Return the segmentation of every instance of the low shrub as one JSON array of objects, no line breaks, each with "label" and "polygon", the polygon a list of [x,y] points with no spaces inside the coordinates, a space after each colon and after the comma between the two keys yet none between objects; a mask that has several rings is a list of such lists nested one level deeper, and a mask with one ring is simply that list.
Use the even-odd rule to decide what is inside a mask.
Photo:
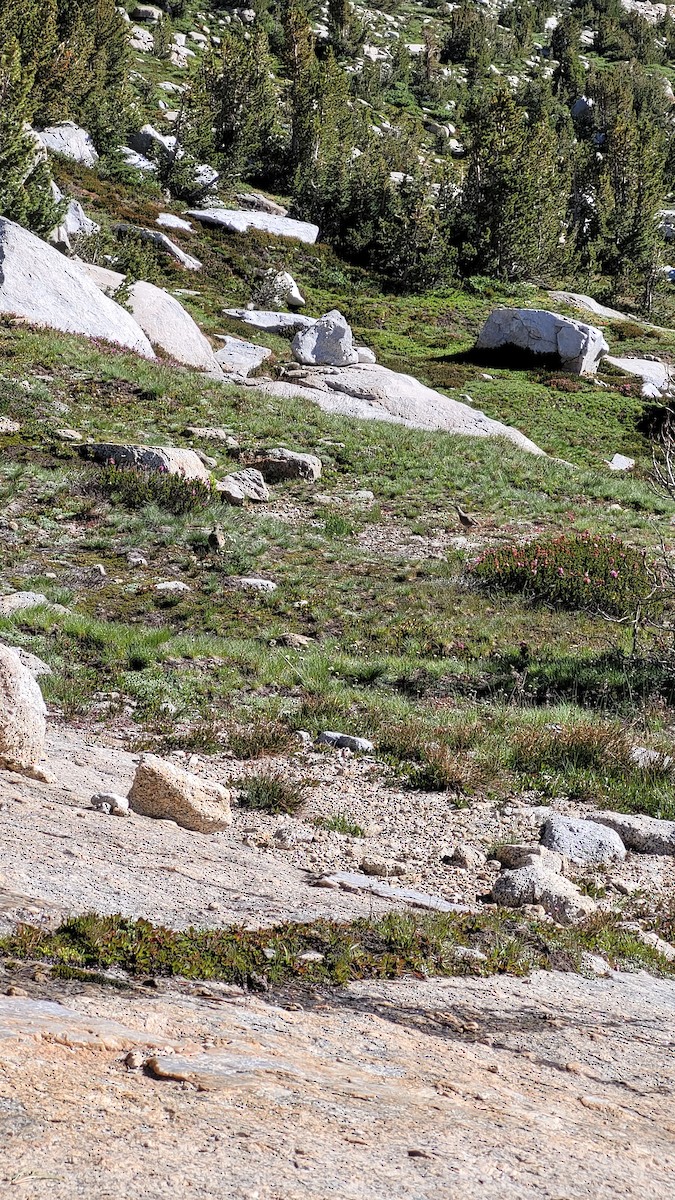
[{"label": "low shrub", "polygon": [[525,773],[574,769],[607,771],[631,769],[630,744],[623,729],[615,725],[582,722],[568,727],[552,726],[534,726],[518,732],[513,739],[510,750],[510,764],[515,770]]},{"label": "low shrub", "polygon": [[340,833],[341,834],[354,837],[365,837],[364,830],[344,812],[339,812],[330,816],[321,816],[317,818],[314,823],[319,828]]},{"label": "low shrub", "polygon": [[113,465],[107,465],[98,470],[91,480],[91,487],[113,501],[133,511],[152,504],[177,516],[204,509],[214,502],[217,495],[209,484],[198,480],[188,480],[183,475],[164,472],[146,472],[131,468],[120,468]]},{"label": "low shrub", "polygon": [[286,780],[280,774],[273,772],[262,772],[248,778],[242,785],[240,795],[240,806],[247,809],[265,812],[272,815],[281,814],[292,815],[299,811],[305,802],[303,787]]},{"label": "low shrub", "polygon": [[468,569],[470,576],[478,586],[488,591],[519,594],[529,599],[571,610],[590,610],[620,617],[630,615],[653,593],[653,582],[644,553],[626,545],[619,538],[586,532],[579,534],[564,534],[549,540],[534,541],[519,545],[489,547],[471,563]]},{"label": "low shrub", "polygon": [[573,393],[582,390],[584,385],[578,377],[564,374],[553,374],[542,379],[543,385],[555,390],[566,393]]},{"label": "low shrub", "polygon": [[246,760],[269,754],[282,754],[290,749],[293,738],[291,730],[282,721],[260,717],[253,720],[248,726],[236,726],[228,730],[227,742],[229,749],[237,759]]}]

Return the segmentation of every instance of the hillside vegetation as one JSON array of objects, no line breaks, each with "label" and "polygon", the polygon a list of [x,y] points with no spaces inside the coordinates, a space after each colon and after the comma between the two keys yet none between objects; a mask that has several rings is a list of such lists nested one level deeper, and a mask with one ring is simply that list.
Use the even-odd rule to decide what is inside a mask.
[{"label": "hillside vegetation", "polygon": [[[269,277],[290,270],[313,317],[337,307],[377,360],[522,431],[546,453],[538,458],[504,442],[329,415],[312,403],[188,371],[164,353],[154,361],[4,316],[0,329],[0,462],[3,589],[37,592],[49,602],[0,617],[2,640],[36,654],[53,669],[40,683],[54,715],[117,731],[130,749],[226,756],[237,763],[289,757],[305,735],[334,729],[373,740],[381,780],[410,794],[441,793],[452,812],[486,799],[500,811],[516,796],[538,803],[588,804],[675,820],[670,759],[675,698],[671,532],[675,501],[652,477],[670,405],[669,394],[648,399],[636,378],[603,361],[596,376],[580,377],[515,352],[496,358],[476,354],[476,334],[496,306],[554,309],[598,325],[614,353],[672,363],[675,341],[665,222],[674,169],[673,18],[613,0],[455,5],[387,1],[382,8],[261,0],[246,10],[166,0],[157,11],[111,1],[0,0],[0,208],[4,215],[45,236],[64,215],[50,182],[81,203],[99,231],[74,237],[70,254],[127,275],[117,299],[138,279],[175,294],[208,336],[243,333],[228,309],[268,305]],[[78,453],[77,442],[87,440],[198,448],[216,478],[254,463],[261,448],[286,445],[321,458],[321,481],[279,483],[266,506],[227,507],[213,488],[90,465]],[[202,267],[190,273],[140,233],[203,204],[237,207],[252,190],[321,229],[316,245],[256,232],[170,228],[171,238]],[[67,120],[88,129],[99,157],[92,166],[37,151],[27,123],[39,130]],[[291,359],[290,337],[255,330],[250,337],[273,352],[266,368],[275,377]],[[621,310],[597,318],[547,294],[551,288],[576,290]],[[154,127],[140,165],[125,149],[148,124]],[[253,576],[277,585],[274,591],[241,590],[236,581]],[[608,470],[616,452],[635,460],[627,475]],[[219,442],[188,431],[214,425],[224,432]],[[657,752],[647,769],[633,754],[637,745]],[[345,836],[359,824],[344,813]]]}]

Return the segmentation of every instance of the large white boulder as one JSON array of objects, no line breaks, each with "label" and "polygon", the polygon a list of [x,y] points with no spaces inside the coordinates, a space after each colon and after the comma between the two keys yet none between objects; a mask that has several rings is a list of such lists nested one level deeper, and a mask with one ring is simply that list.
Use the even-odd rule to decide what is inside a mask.
[{"label": "large white boulder", "polygon": [[607,353],[609,348],[601,331],[595,327],[580,321],[541,309],[498,308],[492,312],[485,323],[478,337],[477,346],[478,350],[497,350],[507,346],[523,350],[534,355],[555,356],[565,370],[578,374],[591,374],[595,372],[601,358]]},{"label": "large white boulder", "polygon": [[[222,371],[210,344],[195,322],[176,298],[161,288],[144,281],[137,281],[130,288],[127,302],[135,320],[153,344],[163,350],[180,363],[206,372],[214,378],[222,379]],[[91,278],[104,292],[113,293],[124,283],[125,275],[92,264],[82,264]]]},{"label": "large white boulder", "polygon": [[40,689],[32,673],[22,662],[18,654],[7,646],[0,645],[0,768],[28,772],[35,771],[44,751],[46,731],[46,709]]},{"label": "large white boulder", "polygon": [[223,208],[189,210],[188,214],[204,224],[221,227],[233,232],[247,232],[251,229],[259,230],[274,236],[294,238],[305,243],[312,244],[316,242],[319,232],[318,225],[257,211],[232,210]]},{"label": "large white boulder", "polygon": [[492,419],[469,405],[448,397],[422,384],[413,377],[392,371],[378,364],[360,364],[343,368],[294,368],[282,380],[252,379],[249,386],[256,386],[269,393],[284,398],[302,397],[318,404],[324,411],[361,419],[384,420],[420,429],[435,430],[476,437],[500,437],[510,440],[522,449],[541,456],[544,452],[518,430]]},{"label": "large white boulder", "polygon": [[210,474],[195,450],[181,448],[114,443],[85,443],[78,447],[78,451],[83,458],[102,464],[161,473],[180,475],[185,479],[210,484]]},{"label": "large white boulder", "polygon": [[331,310],[310,327],[297,333],[291,347],[295,359],[302,364],[316,366],[330,365],[343,367],[355,364],[359,362],[358,351],[354,346],[351,327],[341,313],[337,310]]},{"label": "large white boulder", "polygon": [[98,160],[99,156],[89,133],[71,121],[65,121],[55,125],[51,126],[37,132],[41,142],[46,149],[92,168]]},{"label": "large white boulder", "polygon": [[34,324],[116,343],[149,358],[155,357],[151,344],[132,315],[107,296],[101,294],[80,263],[64,258],[57,250],[15,223],[0,216],[0,312],[18,315]]}]

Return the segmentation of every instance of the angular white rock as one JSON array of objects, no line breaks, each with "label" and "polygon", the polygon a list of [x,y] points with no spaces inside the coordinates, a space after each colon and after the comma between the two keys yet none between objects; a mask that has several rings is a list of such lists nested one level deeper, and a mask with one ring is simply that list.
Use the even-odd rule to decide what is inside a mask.
[{"label": "angular white rock", "polygon": [[329,365],[342,367],[356,364],[358,360],[358,352],[354,347],[351,327],[341,313],[337,310],[331,310],[308,329],[297,333],[292,343],[291,349],[295,359],[303,365],[320,366]]},{"label": "angular white rock", "polygon": [[38,131],[39,139],[47,150],[78,162],[92,168],[98,160],[99,156],[89,133],[71,121],[65,121]]},{"label": "angular white rock", "polygon": [[632,470],[635,466],[635,460],[629,457],[616,453],[615,453],[612,458],[607,464],[612,471],[623,471]]},{"label": "angular white rock", "polygon": [[18,655],[10,648],[0,645],[0,768],[12,770],[33,772],[43,755],[46,735],[46,707],[39,687],[33,675],[22,663]]},{"label": "angular white rock", "polygon": [[306,329],[315,324],[318,320],[295,312],[291,313],[278,312],[271,310],[241,309],[225,309],[225,314],[253,327],[270,332],[282,332],[292,329]]},{"label": "angular white rock", "polygon": [[667,363],[645,359],[625,357],[608,356],[605,361],[630,374],[635,375],[642,379],[645,385],[651,385],[651,389],[655,390],[658,395],[663,394],[669,390],[671,379],[671,370]]},{"label": "angular white rock", "polygon": [[320,478],[322,470],[322,462],[317,456],[287,449],[283,447],[276,447],[271,449],[258,452],[256,456],[256,465],[267,483],[275,483],[295,479],[303,479],[314,482]]},{"label": "angular white rock", "polygon": [[279,303],[285,303],[288,307],[293,309],[303,307],[306,302],[299,289],[297,284],[292,275],[288,272],[279,272],[274,277],[273,282],[273,286],[275,294]]},{"label": "angular white rock", "polygon": [[534,354],[557,356],[564,369],[577,374],[591,374],[596,371],[599,361],[608,352],[608,346],[601,331],[593,326],[543,309],[498,308],[491,313],[480,332],[477,342],[477,349],[494,350],[509,346]]},{"label": "angular white rock", "polygon": [[358,736],[354,736],[334,731],[325,730],[317,738],[318,742],[324,744],[340,749],[348,749],[355,752],[370,753],[374,750],[374,746],[371,740]]},{"label": "angular white rock", "polygon": [[100,292],[80,263],[66,259],[57,250],[18,225],[0,216],[0,311],[21,316],[33,324],[113,342],[149,358],[155,357],[150,343],[137,322],[125,309]]},{"label": "angular white rock", "polygon": [[217,335],[218,340],[224,343],[222,349],[216,350],[215,357],[224,372],[247,376],[250,372],[258,367],[271,355],[272,351],[265,347],[256,345],[228,335]]},{"label": "angular white rock", "polygon": [[262,474],[257,469],[248,468],[230,474],[218,482],[216,486],[218,492],[222,493],[225,499],[238,506],[241,502],[238,498],[239,494],[244,498],[257,503],[265,503],[269,501],[270,494]]},{"label": "angular white rock", "polygon": [[167,228],[171,228],[187,232],[193,232],[193,227],[191,223],[176,215],[171,213],[160,213],[157,218],[157,224]]},{"label": "angular white rock", "polygon": [[234,232],[247,232],[251,229],[263,231],[273,236],[293,238],[308,244],[315,244],[319,233],[319,227],[313,224],[262,212],[215,208],[189,210],[189,215],[203,223],[224,228]]}]

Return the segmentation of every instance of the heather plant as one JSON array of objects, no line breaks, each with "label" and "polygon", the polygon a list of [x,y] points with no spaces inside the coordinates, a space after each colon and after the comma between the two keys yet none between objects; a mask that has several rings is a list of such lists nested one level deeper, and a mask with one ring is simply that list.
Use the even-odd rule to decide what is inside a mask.
[{"label": "heather plant", "polygon": [[519,545],[489,547],[469,564],[470,575],[479,587],[489,591],[509,593],[570,610],[589,610],[620,618],[632,615],[654,592],[654,579],[644,553],[629,546],[616,537],[585,532],[571,535],[564,534],[550,540],[539,540]]},{"label": "heather plant", "polygon": [[92,485],[95,489],[132,511],[153,504],[175,515],[181,515],[206,508],[215,501],[214,491],[208,483],[165,471],[147,472],[131,468],[120,468],[110,464],[97,471]]}]

